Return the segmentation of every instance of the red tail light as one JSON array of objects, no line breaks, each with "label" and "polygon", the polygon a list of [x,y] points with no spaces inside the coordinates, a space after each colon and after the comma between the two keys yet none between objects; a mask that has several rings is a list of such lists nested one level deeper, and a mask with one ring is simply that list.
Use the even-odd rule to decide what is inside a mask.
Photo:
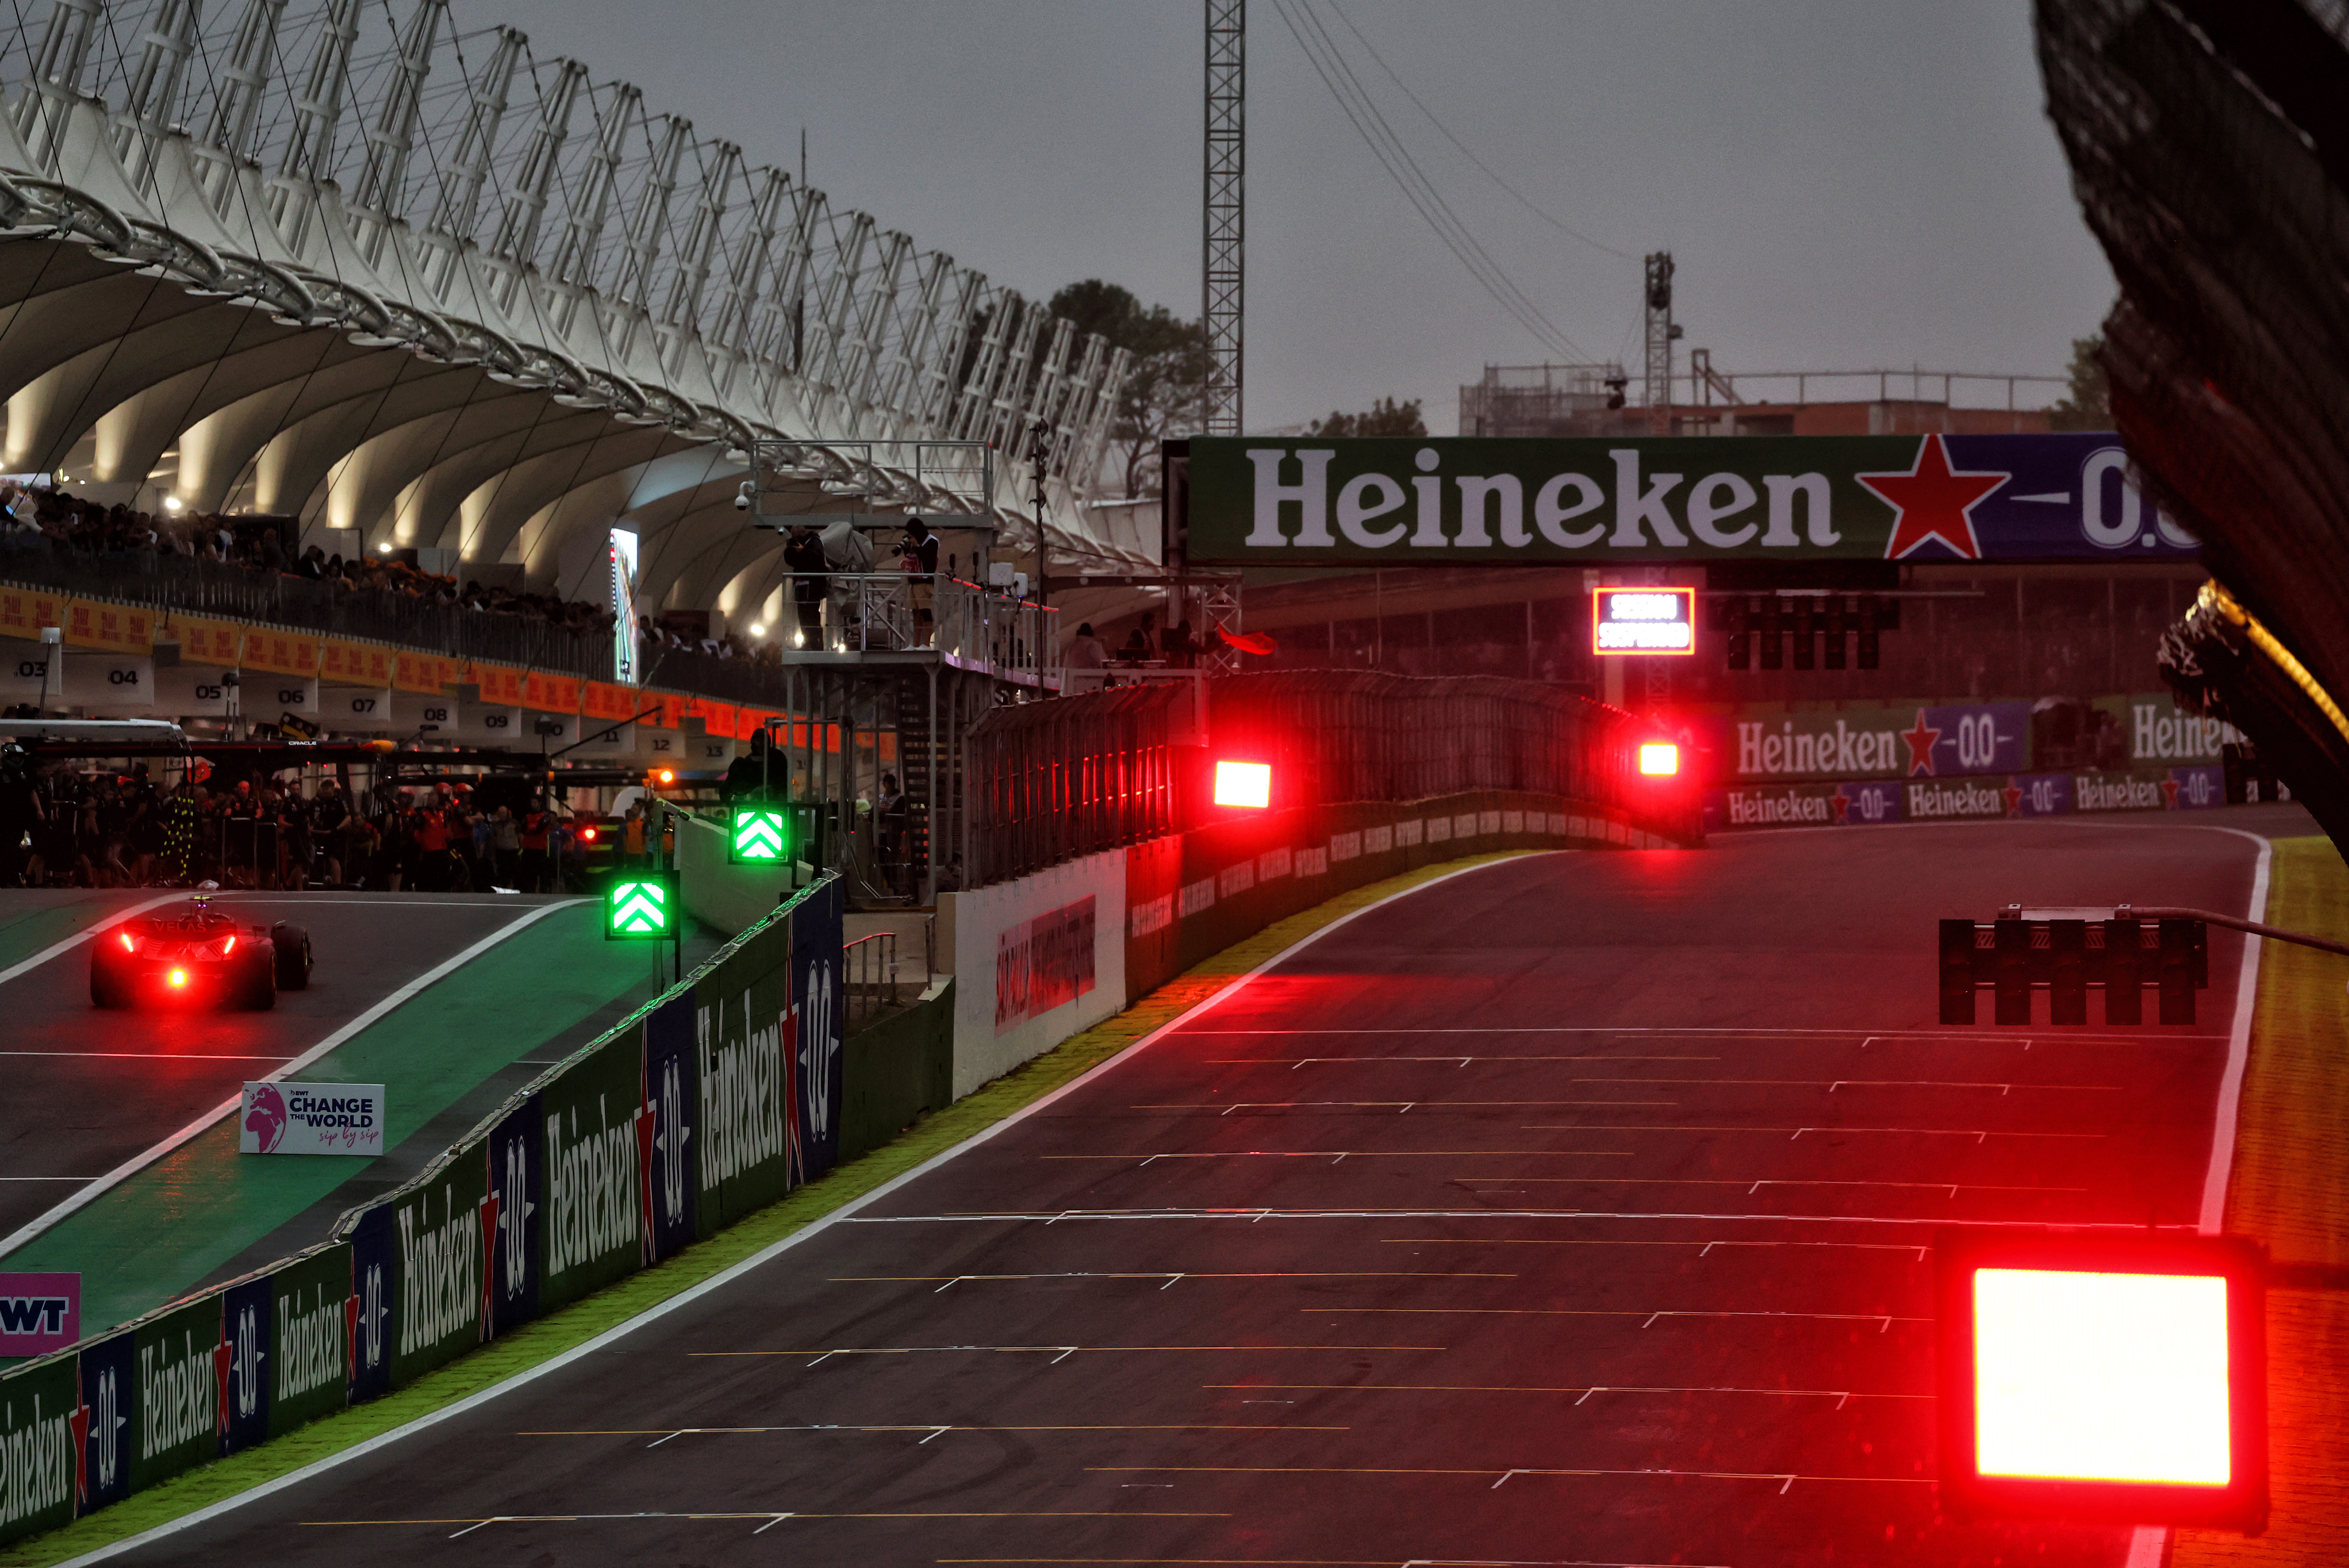
[{"label": "red tail light", "polygon": [[175,968],[169,972],[168,982],[172,988],[183,987],[187,984],[189,976],[186,969]]}]

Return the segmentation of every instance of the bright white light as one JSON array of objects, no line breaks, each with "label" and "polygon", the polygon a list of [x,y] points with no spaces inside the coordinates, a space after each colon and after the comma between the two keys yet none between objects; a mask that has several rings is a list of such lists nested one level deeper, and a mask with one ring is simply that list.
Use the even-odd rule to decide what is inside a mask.
[{"label": "bright white light", "polygon": [[1219,759],[1216,764],[1213,796],[1215,805],[1226,807],[1265,808],[1268,806],[1270,770],[1268,764]]},{"label": "bright white light", "polygon": [[750,625],[749,629],[750,635],[755,638],[763,638],[766,634],[767,628],[763,624],[754,622]]},{"label": "bright white light", "polygon": [[2227,1281],[2218,1277],[1982,1268],[1973,1278],[1977,1469],[1983,1475],[2220,1487],[2230,1482]]},{"label": "bright white light", "polygon": [[183,509],[183,502],[175,494],[164,496],[163,504],[166,510],[172,513],[177,513]]},{"label": "bright white light", "polygon": [[388,555],[392,552],[393,546],[389,542],[382,542],[378,545],[378,553]]},{"label": "bright white light", "polygon": [[1688,623],[1680,621],[1621,623],[1608,619],[1598,626],[1598,645],[1602,649],[1647,650],[1687,650],[1692,647],[1693,628]]},{"label": "bright white light", "polygon": [[804,630],[795,630],[792,633],[792,643],[794,648],[803,648],[805,644],[805,639]]},{"label": "bright white light", "polygon": [[1682,597],[1675,594],[1616,594],[1607,597],[1607,609],[1610,618],[1624,620],[1675,620],[1680,618]]},{"label": "bright white light", "polygon": [[1644,742],[1639,747],[1638,770],[1643,775],[1661,776],[1675,775],[1679,772],[1680,757],[1678,745],[1671,742]]}]

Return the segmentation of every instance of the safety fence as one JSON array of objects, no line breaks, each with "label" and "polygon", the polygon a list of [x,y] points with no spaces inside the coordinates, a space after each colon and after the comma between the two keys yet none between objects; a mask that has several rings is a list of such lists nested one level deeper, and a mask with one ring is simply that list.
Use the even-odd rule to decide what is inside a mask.
[{"label": "safety fence", "polygon": [[1167,687],[1131,686],[1060,701],[995,708],[979,722],[968,740],[965,763],[971,836],[964,857],[972,887],[1005,880],[1063,860],[1173,832],[1178,822],[1173,745],[1181,693]]},{"label": "safety fence", "polygon": [[1163,836],[1212,815],[1205,770],[1214,758],[1245,759],[1270,765],[1274,808],[1422,800],[1473,790],[1516,791],[1578,801],[1672,838],[1697,836],[1694,796],[1684,785],[1660,784],[1633,772],[1633,746],[1647,732],[1632,714],[1535,682],[1485,677],[1420,678],[1336,670],[1249,673],[1192,685],[1118,687],[1047,704],[997,709],[979,722],[970,740],[971,823],[966,856],[975,887],[1018,877],[1070,859]]},{"label": "safety fence", "polygon": [[[326,1242],[0,1376],[0,1542],[60,1525],[181,1472],[402,1386],[481,1344],[713,1234],[831,1168],[842,1153],[844,1110],[842,884],[828,876],[779,907],[650,1004],[530,1083],[408,1184],[341,1217]],[[889,1058],[897,1077],[865,1117],[905,1116],[937,1069],[916,1039]],[[852,1150],[874,1140],[868,1128],[850,1137]]]}]

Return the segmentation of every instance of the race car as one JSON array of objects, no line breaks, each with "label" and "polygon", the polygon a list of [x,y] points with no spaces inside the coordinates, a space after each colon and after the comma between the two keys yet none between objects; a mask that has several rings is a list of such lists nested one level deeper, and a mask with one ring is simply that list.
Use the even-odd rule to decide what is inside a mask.
[{"label": "race car", "polygon": [[306,990],[313,964],[309,936],[302,927],[283,921],[266,925],[237,921],[200,894],[182,906],[160,909],[119,922],[97,932],[91,942],[90,990],[93,1004],[100,1008],[127,1008],[143,1003],[180,1002],[201,1006],[260,1010],[274,1008],[279,992]]}]

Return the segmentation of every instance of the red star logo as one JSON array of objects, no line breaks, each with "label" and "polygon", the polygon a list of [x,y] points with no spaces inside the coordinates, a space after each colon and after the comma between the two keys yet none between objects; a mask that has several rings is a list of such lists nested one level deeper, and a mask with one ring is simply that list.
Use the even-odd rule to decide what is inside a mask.
[{"label": "red star logo", "polygon": [[1951,471],[1941,435],[1929,434],[1922,439],[1915,464],[1909,472],[1856,475],[1858,481],[1896,509],[1898,514],[1885,554],[1885,559],[1902,559],[1936,538],[1962,559],[1980,560],[1982,554],[1971,515],[1972,508],[2013,476],[2004,472],[1960,472]]},{"label": "red star logo", "polygon": [[648,1100],[638,1109],[636,1119],[636,1135],[638,1156],[638,1185],[640,1231],[640,1256],[647,1265],[655,1259],[654,1201],[653,1193],[656,1132],[656,1116],[654,1105]]},{"label": "red star logo", "polygon": [[216,1387],[217,1430],[222,1433],[228,1432],[230,1424],[229,1386],[231,1381],[234,1349],[231,1343],[224,1339],[213,1347],[214,1372]]},{"label": "red star logo", "polygon": [[2178,798],[2179,791],[2179,782],[2174,777],[2165,777],[2160,784],[2164,794],[2166,809],[2178,809]]},{"label": "red star logo", "polygon": [[87,1509],[89,1496],[88,1473],[88,1438],[92,1415],[91,1408],[86,1402],[78,1406],[69,1417],[69,1431],[74,1449],[76,1476],[76,1496],[78,1508]]},{"label": "red star logo", "polygon": [[2015,816],[2020,815],[2020,806],[2024,793],[2011,783],[2002,792],[2005,804],[2005,810],[2008,816]]},{"label": "red star logo", "polygon": [[1830,798],[1835,826],[1846,825],[1850,803],[1847,796],[1839,791]]},{"label": "red star logo", "polygon": [[1915,728],[1900,733],[1909,751],[1910,763],[1909,772],[1910,777],[1920,774],[1930,777],[1934,775],[1933,749],[1942,732],[1928,724],[1925,711],[1920,708],[1918,711]]},{"label": "red star logo", "polygon": [[478,1336],[484,1342],[492,1336],[494,1327],[494,1307],[499,1220],[501,1202],[497,1191],[493,1190],[482,1201],[480,1211],[480,1231],[481,1245],[481,1283],[478,1304]]}]

